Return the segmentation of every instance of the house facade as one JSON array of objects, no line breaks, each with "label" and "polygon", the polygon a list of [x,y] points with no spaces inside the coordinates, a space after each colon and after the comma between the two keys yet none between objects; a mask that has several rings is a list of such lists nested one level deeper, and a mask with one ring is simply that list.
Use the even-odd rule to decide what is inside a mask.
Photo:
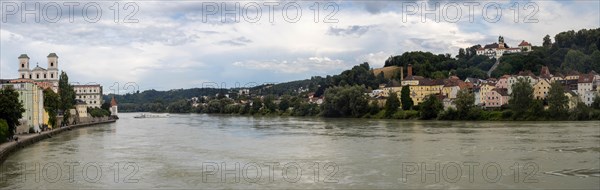
[{"label": "house facade", "polygon": [[507,91],[507,89],[500,89],[496,88],[484,94],[486,97],[484,98],[485,102],[484,103],[485,107],[490,108],[498,108],[504,105],[508,104],[508,99],[509,101],[510,97]]},{"label": "house facade", "polygon": [[546,98],[550,89],[550,81],[547,79],[541,79],[533,86],[534,94],[534,98],[540,100],[542,100]]},{"label": "house facade", "polygon": [[97,84],[93,84],[95,85],[73,85],[76,96],[75,98],[84,102],[85,102],[87,107],[101,107],[102,103],[103,103],[102,94],[102,86]]},{"label": "house facade", "polygon": [[19,100],[23,105],[25,111],[22,115],[20,120],[19,118],[20,125],[16,127],[16,134],[28,133],[31,127],[36,132],[40,132],[42,125],[49,123],[48,122],[48,113],[45,111],[44,106],[43,89],[32,82],[19,82],[15,83],[0,84],[0,87],[3,88],[10,86],[19,94]]}]

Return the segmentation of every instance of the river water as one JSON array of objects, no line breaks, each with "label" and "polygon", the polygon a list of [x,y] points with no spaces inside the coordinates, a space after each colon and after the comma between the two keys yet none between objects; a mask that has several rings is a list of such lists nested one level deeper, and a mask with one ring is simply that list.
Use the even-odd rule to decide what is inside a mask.
[{"label": "river water", "polygon": [[600,123],[596,121],[588,122],[464,122],[340,119],[279,117],[256,117],[209,115],[172,115],[168,118],[133,119],[134,113],[122,113],[118,122],[69,131],[37,143],[16,152],[3,163],[0,172],[0,187],[13,189],[18,188],[73,189],[78,188],[188,188],[313,189],[317,188],[370,189],[441,189],[456,188],[465,189],[566,189],[598,189],[600,185]]}]

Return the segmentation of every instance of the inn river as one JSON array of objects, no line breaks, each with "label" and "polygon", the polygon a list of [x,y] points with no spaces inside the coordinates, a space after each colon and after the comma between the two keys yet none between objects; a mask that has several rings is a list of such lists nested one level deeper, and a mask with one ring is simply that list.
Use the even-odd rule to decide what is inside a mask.
[{"label": "inn river", "polygon": [[458,189],[598,189],[600,185],[600,125],[599,121],[583,122],[461,122],[340,119],[277,117],[255,117],[220,115],[172,115],[168,118],[133,119],[134,113],[124,113],[116,123],[106,124],[69,131],[29,146],[10,155],[2,165],[0,173],[0,187],[11,189],[20,188],[32,189],[129,188],[145,189],[152,188],[187,188],[314,189],[319,188],[376,189]]}]

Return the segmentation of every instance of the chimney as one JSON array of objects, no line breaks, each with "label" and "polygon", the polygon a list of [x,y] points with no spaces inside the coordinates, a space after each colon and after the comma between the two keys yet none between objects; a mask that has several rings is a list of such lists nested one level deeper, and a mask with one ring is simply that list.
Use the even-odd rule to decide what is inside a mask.
[{"label": "chimney", "polygon": [[400,67],[400,73],[401,77],[400,75],[400,80],[404,80],[404,78],[403,67]]},{"label": "chimney", "polygon": [[407,77],[411,77],[412,75],[412,65],[410,64],[408,64],[408,68]]}]

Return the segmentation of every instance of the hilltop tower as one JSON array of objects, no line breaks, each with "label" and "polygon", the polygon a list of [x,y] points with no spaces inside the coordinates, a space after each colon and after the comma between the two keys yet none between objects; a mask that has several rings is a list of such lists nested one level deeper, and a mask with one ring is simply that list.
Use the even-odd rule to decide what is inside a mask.
[{"label": "hilltop tower", "polygon": [[499,43],[498,48],[506,48],[504,41],[504,37],[503,36],[499,36],[498,43]]}]

